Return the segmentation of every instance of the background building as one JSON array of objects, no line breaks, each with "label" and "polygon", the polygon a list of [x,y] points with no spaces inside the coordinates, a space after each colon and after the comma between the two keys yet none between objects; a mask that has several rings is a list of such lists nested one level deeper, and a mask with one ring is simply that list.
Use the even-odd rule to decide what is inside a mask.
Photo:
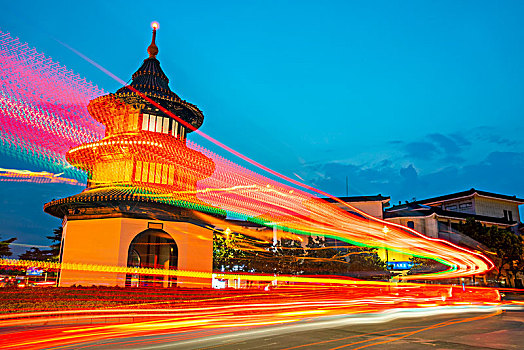
[{"label": "background building", "polygon": [[[483,252],[495,262],[498,258],[488,247],[461,232],[459,228],[461,223],[465,223],[468,218],[472,218],[487,227],[495,226],[502,229],[508,229],[519,235],[523,233],[523,225],[520,221],[519,205],[524,204],[524,199],[506,195],[477,190],[473,188],[469,190],[407,203],[394,206],[385,210],[384,216],[385,220],[409,227],[429,237],[440,238],[465,247]],[[502,281],[508,286],[522,286],[522,274],[518,272],[513,276],[508,276],[507,263],[501,269],[499,277],[492,278],[495,282]]]},{"label": "background building", "polygon": [[460,232],[458,232],[458,225],[471,217],[489,227],[495,225],[501,228],[507,228],[519,234],[520,223],[519,205],[524,204],[524,200],[516,197],[473,189],[469,190],[407,203],[394,206],[385,210],[384,215],[385,220],[406,226],[424,234],[429,237],[442,238],[460,244]]},{"label": "background building", "polygon": [[[384,209],[389,206],[390,197],[379,194],[378,195],[362,196],[357,196],[339,197],[340,200],[370,215],[383,220]],[[325,201],[332,203],[336,206],[353,214],[357,214],[351,210],[351,209],[336,201],[331,198],[321,198]]]}]

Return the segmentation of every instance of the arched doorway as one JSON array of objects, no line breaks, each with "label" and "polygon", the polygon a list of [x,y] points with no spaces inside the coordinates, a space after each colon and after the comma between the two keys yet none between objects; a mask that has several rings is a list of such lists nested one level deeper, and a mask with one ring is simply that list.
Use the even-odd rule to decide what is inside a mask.
[{"label": "arched doorway", "polygon": [[[131,242],[128,251],[128,267],[154,268],[157,269],[177,269],[178,259],[178,248],[176,243],[172,237],[165,231],[157,229],[148,229],[138,234]],[[169,287],[176,286],[176,276],[152,276],[133,274],[127,274],[126,281],[126,286],[133,287]]]}]

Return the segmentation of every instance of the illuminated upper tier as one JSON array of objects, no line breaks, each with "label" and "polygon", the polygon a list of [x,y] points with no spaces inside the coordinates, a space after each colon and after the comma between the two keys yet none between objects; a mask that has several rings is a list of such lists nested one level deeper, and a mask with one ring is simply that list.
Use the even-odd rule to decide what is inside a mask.
[{"label": "illuminated upper tier", "polygon": [[87,208],[95,208],[92,212],[98,214],[117,203],[142,201],[163,203],[177,206],[181,203],[203,206],[196,196],[197,181],[204,179],[212,175],[216,166],[210,158],[186,146],[186,134],[201,127],[204,118],[202,112],[195,106],[181,99],[168,87],[169,80],[161,68],[156,56],[158,49],[155,43],[156,29],[154,29],[152,42],[148,49],[149,56],[133,75],[131,84],[121,88],[116,92],[93,99],[88,105],[88,111],[92,116],[106,127],[104,138],[98,141],[80,145],[69,150],[66,154],[66,159],[70,164],[87,172],[88,176],[87,188],[80,194],[49,203],[45,207],[46,211],[55,216],[75,215]]},{"label": "illuminated upper tier", "polygon": [[[169,80],[161,68],[160,63],[156,58],[158,51],[155,43],[156,29],[153,29],[153,37],[152,42],[148,49],[149,56],[132,76],[132,82],[114,93],[99,97],[91,101],[88,106],[89,113],[97,120],[106,126],[106,136],[127,131],[134,132],[141,130],[168,134],[184,140],[186,135],[202,125],[204,118],[203,113],[194,105],[183,100],[169,88]],[[188,128],[180,123],[174,118],[169,113],[174,114],[193,128]],[[170,112],[165,113],[162,108]]]},{"label": "illuminated upper tier", "polygon": [[106,135],[102,140],[76,147],[67,152],[66,157],[69,163],[88,172],[89,178],[88,187],[105,186],[119,184],[130,184],[134,186],[145,186],[166,189],[170,191],[191,190],[196,186],[196,182],[212,174],[214,167],[213,162],[203,155],[186,147],[186,134],[192,130],[172,116],[174,115],[194,128],[200,127],[203,121],[203,114],[197,107],[180,99],[169,87],[169,80],[161,68],[156,56],[158,49],[155,44],[156,30],[154,28],[152,42],[148,49],[149,58],[145,59],[141,67],[133,74],[131,84],[123,87],[114,93],[96,98],[89,103],[88,110],[93,117],[106,126]]}]

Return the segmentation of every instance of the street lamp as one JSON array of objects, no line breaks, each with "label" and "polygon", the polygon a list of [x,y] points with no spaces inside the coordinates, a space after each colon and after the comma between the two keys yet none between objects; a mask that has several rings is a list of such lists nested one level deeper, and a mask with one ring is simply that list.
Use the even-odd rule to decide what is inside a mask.
[{"label": "street lamp", "polygon": [[267,225],[271,225],[273,228],[273,246],[276,246],[277,244],[278,239],[277,238],[277,223],[275,222],[269,222],[265,224]]},{"label": "street lamp", "polygon": [[[389,269],[388,260],[389,260],[388,253],[388,249],[384,245],[386,256],[386,265],[387,269]],[[385,238],[390,230],[387,226],[384,226],[382,230],[383,234],[384,232]]]}]

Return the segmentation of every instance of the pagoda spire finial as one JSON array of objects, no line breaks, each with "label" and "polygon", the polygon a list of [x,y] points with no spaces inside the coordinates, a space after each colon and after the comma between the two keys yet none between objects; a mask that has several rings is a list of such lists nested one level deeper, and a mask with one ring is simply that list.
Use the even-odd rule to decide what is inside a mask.
[{"label": "pagoda spire finial", "polygon": [[151,43],[147,49],[148,55],[149,53],[149,58],[156,58],[156,54],[157,55],[159,50],[158,49],[155,42],[156,36],[156,31],[159,27],[159,26],[158,22],[152,22],[151,27],[152,25],[153,31],[152,37],[152,41]]}]

